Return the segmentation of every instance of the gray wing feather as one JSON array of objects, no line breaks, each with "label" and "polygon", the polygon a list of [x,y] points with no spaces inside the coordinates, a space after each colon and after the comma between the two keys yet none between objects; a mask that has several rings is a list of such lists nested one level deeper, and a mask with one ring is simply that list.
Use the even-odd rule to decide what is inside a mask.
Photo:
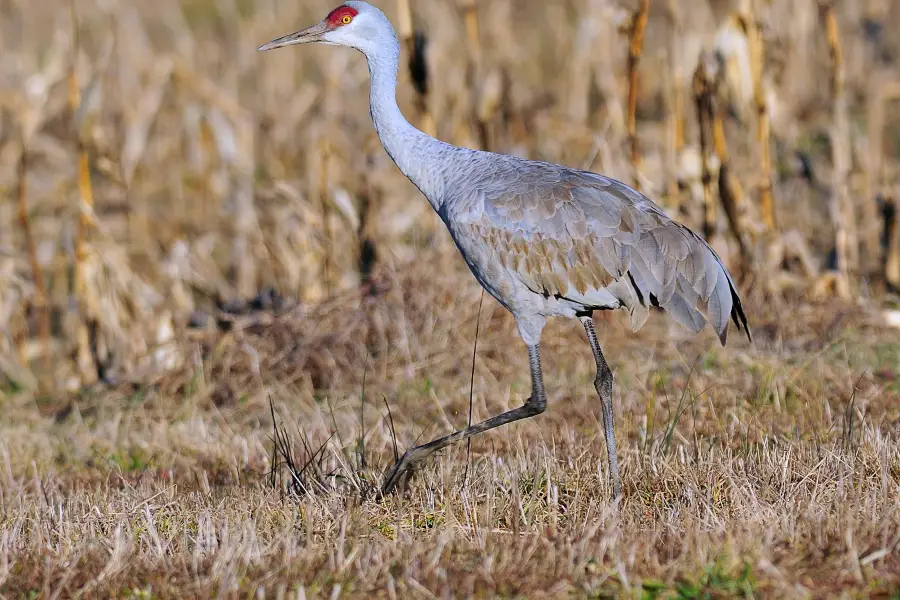
[{"label": "gray wing feather", "polygon": [[701,313],[684,298],[680,295],[674,294],[669,302],[662,306],[673,319],[680,324],[696,333],[702,330],[706,323],[706,320]]},{"label": "gray wing feather", "polygon": [[[589,298],[612,295],[630,312],[632,328],[637,329],[646,321],[649,306],[660,306],[682,325],[697,332],[707,323],[701,311],[705,312],[724,345],[729,318],[749,335],[746,318],[734,285],[720,259],[701,237],[668,217],[657,205],[625,184],[591,173],[534,161],[526,161],[498,155],[484,155],[492,157],[484,169],[474,169],[451,199],[450,213],[455,223],[467,226],[495,252],[509,272],[536,293],[576,299],[590,310]],[[483,173],[473,181],[471,173]]]},{"label": "gray wing feather", "polygon": [[715,286],[710,296],[707,300],[707,310],[711,321],[720,338],[722,345],[726,344],[728,322],[733,306],[732,290],[728,276],[721,264],[717,261],[713,268],[717,270]]}]

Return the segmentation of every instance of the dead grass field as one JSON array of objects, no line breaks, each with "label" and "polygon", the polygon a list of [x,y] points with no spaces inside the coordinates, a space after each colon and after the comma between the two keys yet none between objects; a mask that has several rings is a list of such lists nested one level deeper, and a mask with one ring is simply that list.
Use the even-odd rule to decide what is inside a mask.
[{"label": "dead grass field", "polygon": [[[482,293],[426,203],[388,160],[376,140],[367,111],[367,74],[362,57],[335,48],[302,48],[258,56],[257,45],[321,18],[333,1],[79,0],[65,2],[0,0],[0,362],[0,598],[411,598],[490,597],[769,598],[900,598],[900,330],[888,323],[894,267],[900,279],[898,106],[900,3],[874,0],[834,3],[843,69],[841,95],[832,86],[834,47],[816,0],[752,2],[765,46],[764,90],[771,127],[776,226],[767,225],[747,42],[733,20],[741,1],[652,1],[640,63],[636,112],[637,166],[629,161],[627,21],[639,2],[584,0],[558,2],[421,0],[412,3],[415,28],[428,36],[429,94],[419,98],[404,68],[399,95],[405,113],[443,139],[592,169],[640,186],[699,232],[708,225],[730,266],[748,266],[741,286],[755,344],[734,335],[724,349],[709,331],[695,338],[657,313],[636,335],[619,313],[595,317],[601,344],[615,374],[615,410],[625,498],[611,506],[592,355],[578,323],[551,322],[542,344],[548,412],[473,439],[471,448],[449,448],[416,474],[405,493],[380,500],[374,492],[395,453],[466,424],[471,384],[474,421],[514,407],[530,392],[526,354],[508,314]],[[692,78],[702,47],[726,52],[719,124],[710,167],[716,177],[726,157],[733,181],[703,191]],[[377,2],[397,24],[396,2]],[[481,329],[473,372],[476,321]],[[258,293],[277,289],[283,302]]]},{"label": "dead grass field", "polygon": [[[7,400],[0,425],[2,535],[0,539],[0,572],[5,596],[154,597],[570,597],[895,597],[900,587],[900,450],[900,364],[897,337],[857,308],[833,304],[798,309],[790,320],[758,314],[756,347],[718,348],[711,333],[695,340],[661,326],[658,314],[638,336],[625,336],[626,320],[613,318],[604,328],[604,346],[614,362],[625,496],[618,514],[612,509],[589,350],[578,328],[563,323],[549,329],[545,354],[550,409],[544,416],[474,439],[468,477],[464,447],[446,452],[414,477],[407,495],[380,500],[366,492],[388,466],[392,453],[387,401],[400,445],[464,425],[467,414],[468,360],[479,292],[472,284],[457,298],[453,278],[443,278],[423,306],[406,305],[410,359],[391,351],[365,365],[343,364],[353,340],[297,335],[335,363],[327,392],[311,388],[307,374],[324,368],[310,364],[292,384],[277,368],[261,368],[258,384],[240,383],[254,370],[244,348],[266,347],[269,330],[242,329],[216,338],[216,348],[182,373],[148,384],[71,397]],[[474,381],[475,419],[507,410],[527,392],[527,362],[516,347],[513,321],[502,310],[485,307]],[[292,480],[282,468],[277,492],[268,485],[273,445],[268,398],[272,399],[301,464],[311,449],[318,457],[301,476],[306,489],[295,496],[283,491]],[[309,334],[317,326],[294,314],[281,325]],[[365,378],[365,464],[359,443],[363,372]],[[369,314],[386,316],[396,305],[387,298],[369,307]],[[343,307],[329,317],[346,323]],[[226,390],[235,381],[241,396]]]}]

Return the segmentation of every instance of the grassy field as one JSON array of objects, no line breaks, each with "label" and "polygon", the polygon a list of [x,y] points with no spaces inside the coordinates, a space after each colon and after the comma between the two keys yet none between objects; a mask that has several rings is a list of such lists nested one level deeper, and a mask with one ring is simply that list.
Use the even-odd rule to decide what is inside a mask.
[{"label": "grassy field", "polygon": [[[545,354],[549,410],[541,417],[474,439],[468,464],[464,448],[450,449],[416,475],[406,494],[379,500],[372,490],[392,457],[391,418],[400,449],[459,427],[467,418],[470,352],[479,296],[473,284],[458,298],[454,278],[439,281],[424,306],[405,305],[409,358],[391,352],[362,365],[353,334],[316,336],[306,318],[283,317],[307,365],[261,367],[257,383],[245,349],[273,346],[271,329],[255,325],[215,338],[216,351],[182,372],[152,383],[62,399],[7,400],[0,425],[3,593],[10,597],[65,596],[172,597],[246,596],[269,597],[611,597],[895,597],[900,589],[900,450],[900,346],[895,335],[856,308],[833,304],[798,309],[791,319],[757,317],[755,349],[744,342],[721,350],[710,333],[697,340],[664,328],[658,315],[637,336],[626,336],[624,318],[603,325],[602,342],[614,365],[624,496],[618,513],[612,507],[589,348],[579,327],[562,323],[549,329]],[[476,420],[516,405],[527,391],[527,361],[511,320],[501,309],[485,307],[473,384]],[[276,488],[270,486],[273,446],[270,398],[296,461],[296,479],[281,467]],[[366,311],[371,318],[395,315],[396,300],[383,299]],[[340,315],[316,313],[319,324],[365,318],[336,307]],[[313,389],[308,374],[332,378],[327,392]],[[398,291],[412,293],[415,283],[406,278]]]},{"label": "grassy field", "polygon": [[[510,315],[480,290],[434,214],[381,150],[369,120],[365,61],[348,50],[310,47],[258,55],[256,46],[323,17],[333,1],[159,0],[144,2],[0,0],[0,321],[7,324],[0,335],[0,598],[346,598],[357,597],[900,598],[900,342],[890,256],[900,257],[895,207],[900,176],[899,44],[900,3],[872,1],[835,3],[836,41],[828,32],[828,2],[652,1],[640,61],[635,113],[640,162],[630,161],[628,22],[640,2],[591,0],[557,2],[420,0],[411,3],[415,29],[427,35],[428,91],[419,96],[404,60],[398,99],[411,120],[448,141],[584,167],[633,183],[712,241],[739,278],[755,343],[733,335],[724,349],[709,330],[694,338],[658,312],[635,334],[622,313],[595,315],[600,342],[615,374],[615,409],[624,498],[613,505],[590,347],[578,322],[550,322],[542,344],[548,412],[446,450],[416,473],[405,492],[380,499],[376,490],[395,453],[466,425],[485,418],[519,405],[530,391],[526,353]],[[747,78],[747,35],[736,25],[751,7],[765,47],[763,93],[770,121],[775,225],[767,223],[754,82]],[[723,52],[712,149],[701,147],[692,83],[702,48]],[[732,173],[704,193],[701,164],[707,151],[713,174]],[[376,2],[399,24],[397,2]],[[841,85],[834,85],[836,47]]]}]

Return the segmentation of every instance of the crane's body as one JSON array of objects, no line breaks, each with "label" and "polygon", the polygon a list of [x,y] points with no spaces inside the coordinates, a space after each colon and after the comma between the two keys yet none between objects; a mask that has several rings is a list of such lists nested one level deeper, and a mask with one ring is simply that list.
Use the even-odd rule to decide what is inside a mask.
[{"label": "crane's body", "polygon": [[477,281],[512,314],[529,352],[533,392],[524,406],[407,452],[386,477],[384,490],[392,489],[410,466],[442,447],[497,426],[542,412],[546,406],[538,348],[547,317],[579,318],[586,329],[597,364],[596,388],[601,400],[615,497],[620,493],[612,414],[612,376],[593,331],[592,311],[623,308],[629,311],[633,330],[644,324],[651,306],[660,307],[681,324],[697,333],[709,319],[724,346],[729,318],[749,335],[746,318],[733,281],[719,258],[703,239],[667,216],[663,210],[646,197],[625,184],[591,172],[494,153],[457,147],[430,137],[409,124],[400,111],[395,98],[400,46],[389,20],[376,8],[362,1],[349,1],[335,9],[321,23],[261,46],[260,51],[309,41],[354,47],[366,55],[370,73],[370,113],[384,148],[402,172],[416,185],[442,219]]},{"label": "crane's body", "polygon": [[645,323],[651,305],[662,307],[678,322],[696,332],[701,330],[706,320],[696,306],[704,303],[716,331],[724,341],[730,316],[741,328],[744,317],[733,283],[715,253],[694,233],[670,219],[657,205],[625,184],[593,173],[501,155],[480,152],[464,158],[473,169],[461,181],[451,182],[450,189],[466,192],[448,194],[439,212],[478,281],[502,304],[514,314],[525,343],[537,343],[546,317],[573,318],[590,311],[623,308],[629,311],[633,330]]}]

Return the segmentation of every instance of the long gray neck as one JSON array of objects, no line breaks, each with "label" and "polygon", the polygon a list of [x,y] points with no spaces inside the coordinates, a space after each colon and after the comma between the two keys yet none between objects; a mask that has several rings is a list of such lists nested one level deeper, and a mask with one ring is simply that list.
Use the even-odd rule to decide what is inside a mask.
[{"label": "long gray neck", "polygon": [[397,75],[399,66],[400,47],[395,35],[391,35],[389,40],[383,38],[378,45],[370,51],[363,51],[367,58],[370,76],[370,113],[377,133],[386,151],[398,167],[422,192],[437,211],[443,199],[444,184],[442,159],[449,159],[452,152],[452,147],[431,137],[411,125],[402,114],[396,102]]}]

